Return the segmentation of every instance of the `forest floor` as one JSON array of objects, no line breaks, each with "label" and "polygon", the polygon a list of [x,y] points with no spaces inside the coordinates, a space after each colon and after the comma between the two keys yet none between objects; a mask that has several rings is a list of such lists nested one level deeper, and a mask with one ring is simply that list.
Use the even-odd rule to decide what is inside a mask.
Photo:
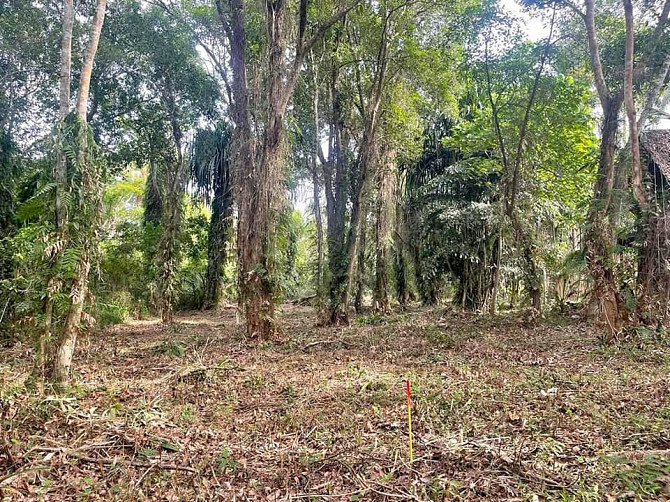
[{"label": "forest floor", "polygon": [[[152,321],[136,321],[104,329],[81,339],[75,360],[77,384],[66,397],[43,396],[25,389],[34,354],[29,346],[19,344],[0,350],[0,500],[270,500],[352,501],[357,500],[664,500],[670,498],[670,343],[641,335],[615,346],[601,346],[593,329],[574,318],[552,318],[530,327],[512,313],[493,318],[455,312],[447,308],[411,309],[388,316],[359,316],[349,328],[316,328],[313,309],[285,305],[281,320],[282,340],[251,345],[236,327],[234,311],[183,314],[171,329]],[[413,396],[414,463],[409,462],[405,379],[411,380]]]}]

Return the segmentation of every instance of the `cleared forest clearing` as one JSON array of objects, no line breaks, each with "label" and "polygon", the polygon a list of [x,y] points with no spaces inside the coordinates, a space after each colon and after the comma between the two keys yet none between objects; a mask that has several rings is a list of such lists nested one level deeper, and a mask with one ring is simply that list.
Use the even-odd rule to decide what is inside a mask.
[{"label": "cleared forest clearing", "polygon": [[[642,335],[616,346],[600,346],[594,333],[577,319],[550,319],[537,326],[526,326],[515,317],[484,318],[440,308],[397,312],[388,317],[362,316],[347,328],[315,328],[312,309],[288,306],[282,315],[283,334],[280,340],[251,345],[235,327],[234,309],[227,310],[223,316],[198,312],[180,316],[172,329],[150,320],[127,323],[92,334],[79,345],[75,390],[66,398],[30,396],[17,375],[27,377],[32,368],[32,350],[25,345],[3,350],[0,362],[2,437],[0,452],[0,492],[5,500],[515,500],[574,500],[661,499],[668,496],[670,433],[670,350],[666,341],[646,340]],[[408,464],[405,378],[413,382],[415,463]]]}]

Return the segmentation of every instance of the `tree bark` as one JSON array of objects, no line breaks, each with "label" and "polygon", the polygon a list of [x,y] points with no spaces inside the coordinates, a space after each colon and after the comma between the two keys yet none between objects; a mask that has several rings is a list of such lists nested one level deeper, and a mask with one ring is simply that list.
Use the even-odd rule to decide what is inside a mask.
[{"label": "tree bark", "polygon": [[[327,163],[323,163],[327,213],[327,227],[328,263],[330,276],[329,293],[329,318],[332,322],[332,315],[333,307],[337,305],[340,298],[342,285],[347,266],[346,257],[346,213],[348,197],[349,177],[349,167],[345,150],[348,143],[345,126],[345,112],[343,99],[340,95],[338,89],[339,69],[338,65],[333,64],[330,77],[329,94],[332,109],[329,146],[329,158]],[[339,36],[335,41],[333,52],[337,51],[339,40]]]},{"label": "tree bark", "polygon": [[61,45],[60,78],[59,111],[59,116],[62,120],[69,112],[71,74],[71,52],[72,36],[74,20],[74,11],[73,0],[64,0],[63,5],[63,19]]},{"label": "tree bark", "polygon": [[162,221],[164,209],[164,187],[161,182],[159,170],[156,161],[150,153],[149,170],[144,195],[144,205],[143,224],[148,224],[159,225]]},{"label": "tree bark", "polygon": [[624,0],[625,21],[626,27],[625,58],[624,98],[626,113],[628,117],[632,165],[632,176],[633,194],[643,214],[648,209],[648,205],[646,193],[644,187],[644,183],[640,157],[639,132],[634,97],[633,79],[634,69],[634,30],[633,7],[631,0]]},{"label": "tree bark", "polygon": [[392,230],[394,226],[394,203],[393,198],[395,191],[396,172],[395,153],[392,149],[385,147],[382,153],[378,173],[379,186],[378,191],[378,204],[376,224],[377,246],[375,277],[375,308],[379,311],[385,313],[390,312],[390,282],[389,275],[391,267],[390,263],[392,251]]},{"label": "tree bark", "polygon": [[585,236],[586,261],[593,280],[592,303],[596,320],[609,327],[612,336],[618,328],[622,319],[621,300],[618,293],[612,261],[612,249],[614,242],[613,230],[607,216],[612,197],[612,191],[614,180],[614,158],[617,144],[618,118],[622,103],[622,92],[605,101],[601,130],[600,156],[594,192],[594,197],[587,218],[587,228]]},{"label": "tree bark", "polygon": [[[63,20],[61,44],[59,111],[59,127],[61,130],[59,134],[59,142],[64,141],[63,134],[64,121],[69,112],[70,104],[71,69],[71,61],[72,57],[71,50],[74,19],[74,13],[73,0],[64,0],[63,7]],[[56,186],[55,211],[56,227],[60,229],[64,224],[66,216],[62,204],[62,194],[66,191],[67,177],[67,164],[65,152],[59,151],[57,154],[57,163],[55,173]]]},{"label": "tree bark", "polygon": [[71,303],[62,333],[59,339],[53,367],[53,377],[54,381],[61,384],[67,382],[70,377],[73,356],[76,344],[79,327],[88,290],[88,280],[90,269],[90,249],[84,249],[81,257],[77,266],[77,274],[73,282],[71,290]]},{"label": "tree bark", "polygon": [[410,295],[410,290],[408,282],[407,260],[406,257],[407,222],[404,195],[400,187],[404,184],[402,172],[398,172],[398,178],[396,182],[395,222],[393,239],[394,253],[394,262],[396,285],[395,291],[398,303],[403,307],[408,303]]},{"label": "tree bark", "polygon": [[[74,13],[73,0],[63,0],[63,17],[61,42],[60,65],[59,112],[58,140],[61,145],[56,153],[57,159],[54,175],[56,184],[55,197],[55,225],[57,230],[61,232],[65,222],[65,217],[62,198],[67,189],[67,161],[65,153],[62,149],[62,143],[64,139],[64,122],[69,110],[71,78],[71,56],[72,35],[74,20]],[[45,378],[48,345],[53,335],[52,330],[54,301],[53,297],[56,287],[57,279],[53,276],[54,272],[50,271],[51,276],[47,282],[47,290],[45,302],[45,324],[44,331],[40,333],[37,343],[39,353],[37,359],[37,372],[41,378]]]},{"label": "tree bark", "polygon": [[366,269],[366,253],[368,230],[367,218],[368,214],[367,205],[363,210],[363,214],[361,218],[361,223],[359,233],[359,241],[357,255],[356,271],[355,272],[356,277],[355,281],[356,291],[354,299],[354,308],[358,314],[363,311],[363,300],[365,291],[367,270]]},{"label": "tree bark", "polygon": [[317,260],[317,268],[315,278],[315,289],[317,301],[317,307],[320,311],[324,302],[323,294],[324,274],[324,257],[323,234],[323,224],[321,210],[320,193],[320,185],[316,163],[314,163],[312,175],[313,189],[313,199],[316,234]]},{"label": "tree bark", "polygon": [[[77,271],[70,290],[70,306],[58,344],[53,364],[53,379],[60,384],[65,383],[69,378],[75,346],[84,306],[88,294],[89,276],[97,235],[97,212],[101,203],[100,187],[91,162],[91,156],[94,145],[89,142],[86,118],[86,110],[88,103],[88,93],[93,62],[96,54],[106,8],[106,0],[98,0],[89,36],[89,40],[81,74],[76,107],[77,113],[76,135],[78,159],[82,173],[81,190],[83,197],[81,210],[84,220],[79,230],[82,234],[82,248],[77,267]],[[61,113],[65,102],[65,94],[61,88]],[[67,7],[65,17],[72,15]],[[71,26],[69,26],[70,34],[71,39]]]},{"label": "tree bark", "polygon": [[89,98],[90,84],[93,65],[99,42],[106,11],[106,4],[107,0],[97,0],[96,11],[91,26],[88,45],[86,51],[80,76],[76,107],[76,112],[79,119],[85,123],[87,115],[87,109]]},{"label": "tree bark", "polygon": [[[203,308],[213,308],[218,306],[221,300],[222,276],[222,269],[226,261],[226,245],[231,228],[232,208],[232,189],[230,171],[228,161],[219,161],[217,168],[214,195],[212,203],[212,214],[209,228],[208,243],[208,259],[206,271],[204,299]],[[226,152],[220,153],[227,156]]]},{"label": "tree bark", "polygon": [[[634,18],[632,0],[623,0],[624,7],[626,31],[625,40],[625,69],[623,94],[626,113],[628,118],[630,151],[631,155],[633,194],[639,208],[637,212],[637,225],[643,236],[645,228],[649,222],[649,206],[645,189],[640,157],[639,131],[634,98],[634,54],[635,50],[634,39]],[[644,260],[638,260],[638,275],[642,280],[637,281],[637,289],[636,293],[637,303],[636,308],[637,312],[643,315],[649,311],[648,281],[644,280],[645,270]],[[644,255],[645,249],[640,249],[640,255]],[[646,242],[641,242],[643,247]]]},{"label": "tree bark", "polygon": [[335,302],[331,307],[330,320],[332,324],[349,324],[348,310],[351,286],[355,261],[358,245],[359,229],[361,225],[365,196],[371,164],[373,158],[376,138],[376,127],[377,123],[376,114],[367,124],[363,137],[359,162],[359,172],[356,189],[352,202],[350,222],[342,261],[337,270],[340,274],[333,276],[330,289],[336,293]]},{"label": "tree bark", "polygon": [[233,116],[236,126],[233,136],[236,150],[234,168],[239,200],[238,237],[239,303],[245,314],[248,334],[251,338],[266,339],[272,336],[277,328],[274,315],[275,289],[270,268],[273,220],[275,213],[273,205],[283,159],[284,115],[306,56],[330,26],[342,19],[358,2],[337,13],[317,29],[308,40],[306,36],[307,1],[300,2],[299,29],[292,63],[288,69],[285,60],[287,49],[284,33],[286,13],[286,0],[266,1],[266,21],[268,68],[266,93],[255,101],[265,103],[264,118],[259,125],[262,129],[260,157],[255,156],[255,139],[251,125],[250,96],[247,80],[246,63],[245,0],[229,0],[229,13],[224,10],[221,0],[215,0],[220,20],[229,42],[233,75]]},{"label": "tree bark", "polygon": [[276,332],[274,286],[272,279],[273,271],[268,260],[272,242],[271,225],[273,218],[273,208],[274,194],[277,189],[281,164],[283,157],[282,147],[284,138],[283,119],[285,108],[283,98],[286,91],[283,80],[283,69],[285,62],[284,20],[285,12],[283,0],[266,3],[268,31],[271,35],[268,48],[269,60],[269,68],[267,102],[267,122],[261,149],[261,159],[257,162],[251,162],[249,174],[241,179],[243,198],[239,201],[238,240],[240,290],[247,323],[247,332],[250,337],[262,340],[272,337]]},{"label": "tree bark", "polygon": [[158,282],[159,296],[158,307],[162,323],[169,325],[173,324],[174,320],[173,315],[176,298],[175,280],[178,263],[176,247],[181,217],[181,182],[182,172],[181,165],[176,159],[166,161],[170,164],[166,168],[166,193],[165,208],[163,212],[162,231],[158,246],[159,273]]},{"label": "tree bark", "polygon": [[497,312],[497,304],[498,292],[501,275],[501,269],[500,271],[502,256],[502,237],[500,233],[496,239],[495,248],[496,253],[494,263],[495,270],[494,268],[493,282],[490,299],[489,310],[490,315],[495,315]]},{"label": "tree bark", "polygon": [[171,325],[174,321],[173,315],[176,298],[176,290],[175,279],[178,265],[177,244],[181,223],[184,167],[183,163],[182,142],[183,135],[179,121],[174,85],[170,78],[166,76],[163,94],[163,101],[170,120],[173,151],[165,160],[165,202],[163,206],[162,231],[158,246],[159,272],[158,282],[159,296],[159,310],[163,324]]},{"label": "tree bark", "polygon": [[318,76],[316,64],[312,63],[313,83],[313,103],[314,149],[312,157],[312,168],[313,200],[316,234],[317,260],[317,267],[315,279],[315,287],[317,308],[320,317],[324,302],[323,293],[324,271],[323,221],[322,220],[320,196],[320,189],[321,189],[318,172],[320,144],[319,123],[319,97]]}]

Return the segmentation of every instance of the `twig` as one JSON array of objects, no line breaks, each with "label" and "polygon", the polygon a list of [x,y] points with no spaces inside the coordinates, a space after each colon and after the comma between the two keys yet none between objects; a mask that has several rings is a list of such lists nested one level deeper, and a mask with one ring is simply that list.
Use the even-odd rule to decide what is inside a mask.
[{"label": "twig", "polygon": [[45,470],[49,470],[51,468],[47,466],[42,466],[32,467],[28,466],[27,468],[20,469],[16,471],[0,477],[0,487],[4,484],[8,483],[17,477],[23,474],[30,472]]},{"label": "twig", "polygon": [[148,473],[153,469],[155,465],[153,464],[149,466],[141,476],[135,485],[135,488],[138,488]]},{"label": "twig", "polygon": [[24,458],[34,451],[41,452],[51,452],[60,453],[66,450],[71,451],[78,451],[80,452],[88,450],[99,449],[106,448],[114,445],[114,442],[104,442],[106,443],[101,443],[86,445],[79,448],[74,449],[70,449],[63,447],[48,447],[36,446],[32,448],[25,453]]}]

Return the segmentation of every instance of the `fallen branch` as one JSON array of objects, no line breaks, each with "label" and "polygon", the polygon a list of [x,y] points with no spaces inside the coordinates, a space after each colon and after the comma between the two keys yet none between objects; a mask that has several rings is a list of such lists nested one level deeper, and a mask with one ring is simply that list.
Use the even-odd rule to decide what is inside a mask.
[{"label": "fallen branch", "polygon": [[318,341],[311,342],[305,345],[302,350],[305,351],[310,348],[320,345],[333,344],[340,343],[345,346],[351,348],[352,344],[343,340],[320,340]]},{"label": "fallen branch", "polygon": [[152,383],[164,383],[173,379],[180,380],[186,379],[190,376],[194,374],[200,373],[206,376],[208,371],[238,371],[242,372],[247,370],[240,366],[193,366],[191,367],[184,367],[153,380]]},{"label": "fallen branch", "polygon": [[198,471],[192,468],[173,464],[132,461],[125,460],[118,458],[97,458],[88,456],[75,449],[65,449],[47,448],[35,447],[33,451],[56,451],[62,454],[73,457],[84,462],[95,463],[107,465],[124,465],[130,467],[145,468],[151,468],[165,470],[171,470],[184,471],[196,474]]}]

